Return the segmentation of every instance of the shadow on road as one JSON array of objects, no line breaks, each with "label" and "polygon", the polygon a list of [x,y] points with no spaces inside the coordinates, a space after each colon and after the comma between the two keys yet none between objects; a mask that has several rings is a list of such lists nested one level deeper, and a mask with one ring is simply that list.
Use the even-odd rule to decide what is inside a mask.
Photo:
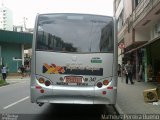
[{"label": "shadow on road", "polygon": [[114,108],[114,107],[110,105],[104,106],[106,105],[86,105],[68,104],[47,104],[44,109],[39,113],[41,114],[36,114],[20,115],[18,120],[105,120],[107,119],[102,119],[102,115],[116,115],[118,114]]},{"label": "shadow on road", "polygon": [[103,114],[105,110],[105,106],[103,105],[78,105],[62,104],[50,104],[47,109],[40,114],[35,120],[54,120],[52,119],[57,120],[100,120],[101,118],[101,114]]},{"label": "shadow on road", "polygon": [[49,118],[49,120],[52,120],[52,119],[57,120],[86,120],[90,119],[95,120],[100,120],[100,117],[104,110],[103,110],[105,106],[101,105],[79,105],[63,104],[50,104],[50,106],[46,109],[42,113],[38,118],[37,120],[46,120],[46,119],[48,120],[48,116]]}]

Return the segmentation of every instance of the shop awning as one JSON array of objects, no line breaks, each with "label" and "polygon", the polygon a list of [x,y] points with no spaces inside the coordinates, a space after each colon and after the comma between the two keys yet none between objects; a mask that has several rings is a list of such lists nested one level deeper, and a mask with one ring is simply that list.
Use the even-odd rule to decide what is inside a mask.
[{"label": "shop awning", "polygon": [[144,47],[146,47],[146,46],[151,44],[155,42],[160,39],[160,36],[158,37],[148,41],[145,43],[135,48],[128,51],[122,54],[125,54],[130,53]]}]

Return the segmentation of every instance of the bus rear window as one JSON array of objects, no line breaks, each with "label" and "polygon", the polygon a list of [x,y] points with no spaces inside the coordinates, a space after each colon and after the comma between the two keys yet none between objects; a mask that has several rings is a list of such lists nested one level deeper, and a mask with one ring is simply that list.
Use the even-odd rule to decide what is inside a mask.
[{"label": "bus rear window", "polygon": [[110,17],[91,15],[71,14],[54,14],[50,15],[40,15],[38,18],[38,22],[36,36],[37,40],[36,45],[36,50],[46,51],[67,52],[89,53],[100,52],[113,52],[113,46],[114,42],[113,37],[113,19]]}]

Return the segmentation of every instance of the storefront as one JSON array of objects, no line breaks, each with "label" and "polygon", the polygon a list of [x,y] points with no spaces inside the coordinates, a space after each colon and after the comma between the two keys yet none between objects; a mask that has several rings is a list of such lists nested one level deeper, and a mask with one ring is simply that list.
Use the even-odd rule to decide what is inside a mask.
[{"label": "storefront", "polygon": [[156,38],[158,39],[152,40],[143,45],[136,48],[137,49],[133,49],[130,51],[125,53],[124,56],[123,61],[125,64],[127,60],[131,60],[133,65],[134,65],[134,69],[133,78],[137,80],[139,80],[145,82],[159,82],[160,84],[160,38]]},{"label": "storefront", "polygon": [[159,82],[160,84],[160,39],[159,39],[154,42],[150,44],[146,47],[147,49],[147,73],[148,81],[152,81]]}]

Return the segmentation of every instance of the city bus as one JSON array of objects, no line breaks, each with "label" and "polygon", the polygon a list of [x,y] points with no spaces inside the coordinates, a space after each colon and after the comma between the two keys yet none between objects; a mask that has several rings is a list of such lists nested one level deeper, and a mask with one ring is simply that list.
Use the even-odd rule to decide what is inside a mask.
[{"label": "city bus", "polygon": [[88,14],[64,13],[52,13],[48,14],[38,14],[36,18],[35,27],[33,36],[32,57],[31,73],[30,92],[31,103],[36,103],[40,106],[46,103],[74,104],[109,104],[113,105],[116,103],[117,87],[117,51],[115,22],[114,17],[98,15]]}]

